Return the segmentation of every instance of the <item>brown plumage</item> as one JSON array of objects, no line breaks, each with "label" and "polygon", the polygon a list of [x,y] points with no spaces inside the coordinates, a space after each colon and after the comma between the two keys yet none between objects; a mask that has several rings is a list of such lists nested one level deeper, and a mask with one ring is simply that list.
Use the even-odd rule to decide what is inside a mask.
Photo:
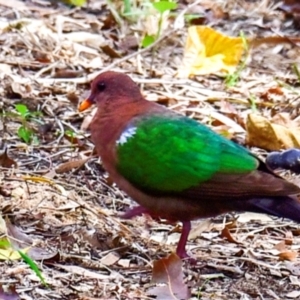
[{"label": "brown plumage", "polygon": [[190,228],[190,221],[197,218],[208,217],[231,211],[248,211],[269,213],[276,216],[289,218],[300,223],[300,202],[293,195],[300,193],[299,187],[281,178],[268,169],[265,164],[255,157],[246,149],[218,135],[205,126],[185,117],[179,115],[162,106],[144,99],[137,85],[126,75],[114,72],[106,72],[97,76],[92,84],[90,97],[81,104],[80,111],[95,103],[98,109],[90,126],[92,138],[105,169],[116,184],[140,205],[124,215],[129,218],[145,213],[155,216],[183,222],[183,228],[182,235],[177,248],[177,254],[182,258],[187,256],[185,246]]}]

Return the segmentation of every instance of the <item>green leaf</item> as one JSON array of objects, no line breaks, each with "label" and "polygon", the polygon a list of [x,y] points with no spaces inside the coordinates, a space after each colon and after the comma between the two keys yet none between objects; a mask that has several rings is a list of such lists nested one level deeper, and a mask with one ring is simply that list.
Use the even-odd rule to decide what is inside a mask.
[{"label": "green leaf", "polygon": [[42,283],[46,286],[48,286],[45,280],[42,275],[42,274],[37,265],[29,256],[22,252],[23,251],[18,250],[18,252],[22,258],[36,274],[40,279]]},{"label": "green leaf", "polygon": [[258,109],[257,111],[256,99],[254,95],[250,94],[248,101],[249,101],[251,105],[251,109],[253,113],[257,113]]},{"label": "green leaf", "polygon": [[195,19],[198,19],[202,17],[204,18],[205,17],[203,13],[203,15],[197,14],[185,14],[184,17],[186,21],[190,22]]},{"label": "green leaf", "polygon": [[74,138],[76,134],[75,133],[73,130],[65,130],[65,134],[68,136],[73,138],[73,136]]},{"label": "green leaf", "polygon": [[76,137],[76,133],[72,130],[66,130],[65,133],[65,135],[69,137],[72,144],[73,143],[74,143]]},{"label": "green leaf", "polygon": [[155,39],[155,36],[151,35],[146,35],[143,39],[141,45],[144,49],[145,48],[149,46],[154,43]]},{"label": "green leaf", "polygon": [[298,81],[299,83],[300,81],[300,73],[298,68],[296,64],[294,63],[292,66],[292,68],[297,77]]},{"label": "green leaf", "polygon": [[177,8],[177,3],[175,2],[169,1],[171,2],[167,1],[158,1],[160,2],[155,2],[153,3],[153,7],[162,14],[163,13],[167,11],[169,11]]},{"label": "green leaf", "polygon": [[11,243],[5,238],[4,240],[3,237],[0,241],[0,248],[1,248],[5,249],[10,247],[11,245]]},{"label": "green leaf", "polygon": [[24,118],[26,118],[30,113],[30,112],[27,107],[26,105],[22,104],[17,104],[16,103],[15,108],[20,115]]},{"label": "green leaf", "polygon": [[125,0],[123,1],[124,3],[124,9],[123,14],[128,15],[132,14],[131,13],[131,1],[129,0]]},{"label": "green leaf", "polygon": [[33,133],[32,131],[24,126],[20,126],[18,130],[18,134],[19,138],[23,139],[22,140],[28,144],[31,141]]}]

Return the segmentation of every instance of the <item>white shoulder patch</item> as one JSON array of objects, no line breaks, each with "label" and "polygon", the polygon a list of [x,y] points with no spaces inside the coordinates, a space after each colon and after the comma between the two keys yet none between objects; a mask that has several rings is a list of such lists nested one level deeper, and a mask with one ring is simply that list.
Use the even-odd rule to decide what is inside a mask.
[{"label": "white shoulder patch", "polygon": [[119,138],[116,142],[117,145],[121,145],[125,144],[128,140],[129,138],[133,137],[136,132],[137,128],[133,126],[131,127],[129,127],[124,130],[121,134]]}]

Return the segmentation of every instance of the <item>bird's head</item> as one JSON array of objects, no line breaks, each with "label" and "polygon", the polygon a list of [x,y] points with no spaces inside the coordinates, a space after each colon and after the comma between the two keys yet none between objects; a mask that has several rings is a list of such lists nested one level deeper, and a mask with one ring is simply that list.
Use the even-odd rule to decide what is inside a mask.
[{"label": "bird's head", "polygon": [[108,71],[98,75],[93,81],[91,85],[91,92],[88,98],[81,102],[79,107],[79,111],[83,111],[95,104],[101,109],[110,110],[117,106],[131,103],[143,99],[138,86],[130,77],[125,74],[112,71]]}]

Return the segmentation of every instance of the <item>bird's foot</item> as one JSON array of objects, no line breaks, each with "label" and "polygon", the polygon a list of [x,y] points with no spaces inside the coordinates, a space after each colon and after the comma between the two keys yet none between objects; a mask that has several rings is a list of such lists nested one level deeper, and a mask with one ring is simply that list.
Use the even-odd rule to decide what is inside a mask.
[{"label": "bird's foot", "polygon": [[197,262],[197,260],[189,256],[186,251],[186,245],[189,233],[191,229],[191,222],[189,221],[183,221],[182,224],[183,224],[182,228],[182,232],[178,244],[176,251],[176,253],[181,259],[189,262],[192,264],[196,264]]},{"label": "bird's foot", "polygon": [[189,254],[185,253],[186,255],[185,257],[181,257],[182,261],[185,261],[192,265],[196,265],[197,263],[197,259],[188,255]]},{"label": "bird's foot", "polygon": [[141,216],[143,214],[150,214],[148,210],[145,208],[141,206],[137,206],[128,210],[123,214],[120,215],[120,218],[126,219],[130,219],[137,216]]}]

